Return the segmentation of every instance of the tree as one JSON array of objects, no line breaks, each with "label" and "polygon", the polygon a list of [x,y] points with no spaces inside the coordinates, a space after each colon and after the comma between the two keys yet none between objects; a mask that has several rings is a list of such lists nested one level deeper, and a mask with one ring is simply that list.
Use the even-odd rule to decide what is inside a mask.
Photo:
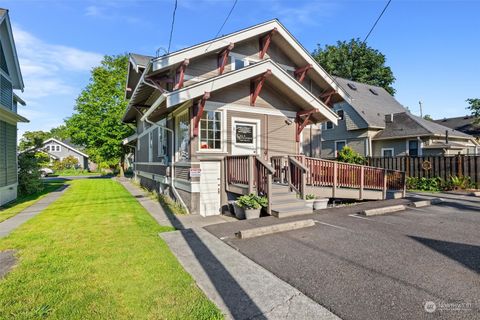
[{"label": "tree", "polygon": [[340,163],[341,162],[356,164],[365,164],[366,162],[365,158],[363,157],[357,152],[350,147],[348,146],[344,146],[338,153],[337,159]]},{"label": "tree", "polygon": [[107,162],[112,168],[120,163],[120,168],[123,168],[123,155],[122,140],[133,133],[133,129],[121,122],[127,103],[124,98],[124,91],[127,74],[128,58],[125,54],[114,56],[105,56],[100,65],[92,69],[89,83],[76,100],[75,112],[66,122],[67,129],[73,143],[84,146],[91,159],[96,163]]},{"label": "tree", "polygon": [[472,117],[473,115],[475,119],[474,122],[476,124],[480,124],[480,99],[478,98],[472,98],[465,101],[469,103],[469,105],[467,108],[471,111]]},{"label": "tree", "polygon": [[20,141],[19,146],[19,150],[22,151],[32,147],[40,147],[44,141],[50,138],[55,138],[59,140],[64,140],[68,138],[68,134],[67,129],[64,124],[60,126],[53,128],[49,131],[26,131],[23,135]]},{"label": "tree", "polygon": [[44,188],[42,182],[40,179],[40,168],[36,154],[34,150],[19,154],[18,159],[18,190],[19,194],[23,196],[35,193],[40,191]]},{"label": "tree", "polygon": [[319,44],[312,54],[312,55],[326,71],[333,75],[368,84],[383,87],[392,95],[395,93],[395,89],[391,86],[395,80],[391,68],[385,65],[386,60],[385,56],[377,50],[370,47],[358,38],[348,41],[337,41],[337,45],[327,45],[322,48]]},{"label": "tree", "polygon": [[432,117],[430,116],[432,115],[427,114],[423,116],[423,119],[431,121],[434,121]]}]

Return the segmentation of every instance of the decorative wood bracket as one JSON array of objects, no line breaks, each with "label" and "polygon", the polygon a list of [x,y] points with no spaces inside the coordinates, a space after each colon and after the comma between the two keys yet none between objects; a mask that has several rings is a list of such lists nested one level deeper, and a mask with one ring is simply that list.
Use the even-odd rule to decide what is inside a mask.
[{"label": "decorative wood bracket", "polygon": [[174,90],[180,89],[183,87],[184,81],[185,70],[189,63],[189,59],[185,59],[180,65],[177,69],[176,72],[175,76],[175,80],[176,86],[175,84]]},{"label": "decorative wood bracket", "polygon": [[294,75],[298,82],[302,83],[308,71],[314,67],[310,64],[307,65],[303,67],[299,68],[298,68],[294,71]]},{"label": "decorative wood bracket", "polygon": [[321,94],[319,98],[324,102],[327,106],[332,107],[332,101],[331,101],[334,94],[336,93],[335,90],[331,89],[332,90],[328,90]]},{"label": "decorative wood bracket", "polygon": [[160,85],[162,84],[160,83],[173,83],[173,80],[167,77],[168,76],[157,77],[153,76],[149,76],[144,78],[144,81],[153,86],[162,93],[168,91]]},{"label": "decorative wood bracket", "polygon": [[268,33],[268,34],[263,37],[262,36],[259,40],[259,58],[262,59],[263,59],[271,43],[272,36],[277,32],[277,28],[275,28]]},{"label": "decorative wood bracket", "polygon": [[198,136],[199,132],[199,124],[205,107],[206,101],[210,98],[210,94],[209,92],[205,92],[201,99],[197,102],[197,108],[196,113],[193,120],[194,124],[193,129],[193,135],[194,137]]},{"label": "decorative wood bracket", "polygon": [[[312,123],[310,119],[311,115],[318,112],[320,110],[316,109],[310,109],[312,110],[305,111],[301,111],[297,112],[296,119],[296,142],[300,142],[300,135],[303,130],[308,124]],[[300,117],[305,116],[304,120]]]},{"label": "decorative wood bracket", "polygon": [[268,69],[264,74],[259,77],[255,79],[251,80],[251,84],[250,89],[251,89],[250,98],[250,105],[254,107],[256,100],[260,93],[267,77],[272,73],[270,69]]},{"label": "decorative wood bracket", "polygon": [[231,44],[226,48],[221,51],[218,56],[218,67],[219,75],[223,74],[224,70],[225,67],[228,61],[228,58],[231,51],[234,47],[234,45],[233,43],[229,43]]}]

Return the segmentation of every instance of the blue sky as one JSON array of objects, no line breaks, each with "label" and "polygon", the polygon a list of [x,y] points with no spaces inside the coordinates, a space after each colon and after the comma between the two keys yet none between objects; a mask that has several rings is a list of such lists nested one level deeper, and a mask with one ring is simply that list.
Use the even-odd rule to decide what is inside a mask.
[{"label": "blue sky", "polygon": [[[46,130],[59,125],[72,113],[76,97],[89,80],[89,70],[100,61],[103,55],[133,52],[154,55],[159,47],[167,48],[174,0],[150,1],[121,0],[81,1],[3,0],[1,6],[9,8],[26,88],[22,95],[29,105],[19,111],[32,121],[28,124],[20,124],[20,134],[28,130]],[[463,115],[467,114],[465,99],[480,96],[480,63],[479,59],[480,1],[408,1],[394,0],[368,40],[369,45],[383,52],[397,79],[393,86],[397,89],[396,98],[414,113],[418,113],[418,100],[423,102],[425,113],[437,118]],[[228,33],[273,18],[278,18],[308,50],[314,50],[318,44],[329,44],[354,37],[364,38],[387,1],[322,1],[240,0],[222,32]],[[217,32],[234,0],[179,0],[172,44],[172,51],[212,38]]]}]

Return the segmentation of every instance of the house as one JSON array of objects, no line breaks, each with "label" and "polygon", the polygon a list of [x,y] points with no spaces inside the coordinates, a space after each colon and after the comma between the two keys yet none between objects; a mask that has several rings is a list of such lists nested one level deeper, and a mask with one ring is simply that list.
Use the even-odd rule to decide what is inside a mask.
[{"label": "house", "polygon": [[17,154],[17,122],[28,122],[28,120],[17,113],[17,109],[18,105],[25,105],[24,101],[14,93],[14,89],[23,91],[24,85],[17,54],[13,37],[11,25],[8,10],[0,8],[0,148],[0,206],[17,198],[18,175]]},{"label": "house", "polygon": [[[264,179],[260,172],[244,171],[250,160],[256,168],[270,169],[274,157],[320,152],[318,124],[328,121],[336,125],[338,116],[331,109],[330,105],[349,99],[348,95],[338,84],[311,56],[278,20],[272,20],[191,47],[158,57],[153,57],[131,54],[127,80],[126,97],[129,101],[123,122],[136,125],[136,133],[124,140],[124,144],[135,150],[134,174],[141,184],[161,192],[169,192],[192,213],[204,215],[219,214],[222,206],[227,204],[235,192],[228,185],[235,175],[245,174],[242,179],[247,184],[255,182],[260,189],[259,179]],[[237,195],[247,192],[243,189]]]},{"label": "house", "polygon": [[480,138],[480,123],[475,123],[475,117],[471,115],[466,116],[449,118],[445,118],[434,121],[439,124],[470,135],[475,137],[478,141]]},{"label": "house", "polygon": [[41,149],[49,155],[51,159],[60,161],[69,156],[76,158],[78,161],[79,168],[89,170],[91,165],[89,161],[89,156],[83,152],[82,152],[80,147],[74,146],[71,142],[67,141],[61,141],[55,138],[51,138],[44,141],[42,145]]},{"label": "house", "polygon": [[383,88],[337,77],[336,80],[351,98],[350,101],[341,101],[334,104],[333,109],[339,117],[338,125],[328,122],[323,124],[321,134],[321,158],[334,158],[343,147],[347,145],[363,156],[396,156],[409,155],[413,156],[428,155],[447,155],[461,153],[468,154],[475,153],[478,145],[472,136],[413,115]]}]

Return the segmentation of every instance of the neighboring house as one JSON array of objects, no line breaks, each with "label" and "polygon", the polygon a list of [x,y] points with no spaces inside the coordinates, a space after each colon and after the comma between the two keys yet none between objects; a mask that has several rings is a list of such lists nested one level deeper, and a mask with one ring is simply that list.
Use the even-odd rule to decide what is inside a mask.
[{"label": "neighboring house", "polygon": [[383,88],[365,84],[341,78],[336,78],[337,82],[341,85],[351,98],[348,102],[344,101],[334,104],[333,109],[340,118],[337,126],[328,122],[323,125],[321,135],[321,158],[335,158],[340,150],[347,145],[363,156],[396,156],[409,155],[413,156],[426,155],[433,155],[470,154],[475,153],[478,145],[472,136],[432,122],[411,114]]},{"label": "neighboring house", "polygon": [[42,150],[49,154],[52,158],[60,161],[69,156],[76,158],[78,161],[79,167],[83,169],[89,169],[89,156],[80,150],[80,147],[74,145],[67,141],[61,141],[54,138],[50,138],[45,141],[42,145]]},{"label": "neighboring house", "polygon": [[126,97],[129,101],[123,122],[136,124],[137,134],[125,139],[124,144],[135,148],[134,174],[143,185],[164,193],[167,189],[193,213],[204,215],[219,214],[221,208],[231,198],[226,189],[225,162],[235,156],[255,155],[266,162],[270,162],[272,156],[320,153],[317,124],[327,121],[337,123],[337,117],[330,107],[333,103],[349,99],[348,95],[320,66],[278,20],[273,20],[175,52],[157,57],[151,57],[131,54],[128,74]]},{"label": "neighboring house", "polygon": [[466,115],[468,116],[449,118],[445,118],[434,121],[439,124],[462,132],[476,137],[477,141],[480,140],[480,123],[475,123],[475,117],[471,115]]},{"label": "neighboring house", "polygon": [[18,104],[25,105],[25,102],[16,95],[13,90],[23,90],[24,86],[12,32],[8,10],[4,9],[0,9],[0,206],[17,198],[18,175],[17,152],[17,122],[28,122],[28,120],[17,114],[17,108]]}]

